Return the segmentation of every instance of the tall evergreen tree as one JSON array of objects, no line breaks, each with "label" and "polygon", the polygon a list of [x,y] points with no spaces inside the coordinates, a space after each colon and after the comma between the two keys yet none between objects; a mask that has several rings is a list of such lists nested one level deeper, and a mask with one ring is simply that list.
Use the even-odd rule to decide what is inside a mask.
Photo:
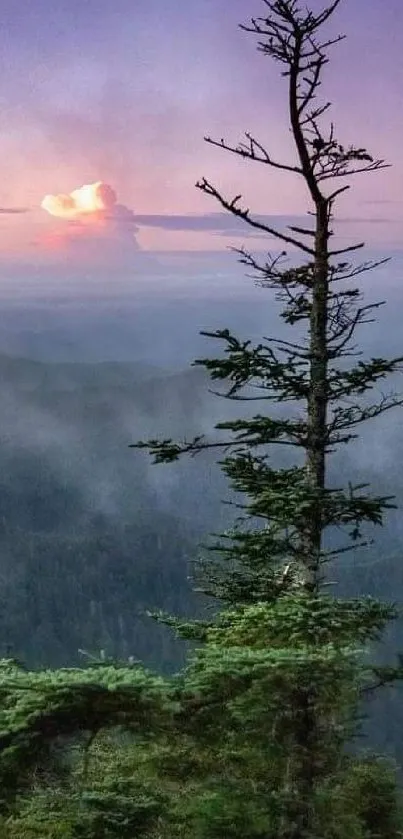
[{"label": "tall evergreen tree", "polygon": [[[321,12],[302,11],[295,0],[265,0],[265,15],[240,28],[257,36],[259,50],[282,65],[282,75],[287,79],[290,128],[296,149],[296,162],[278,162],[250,132],[238,146],[206,137],[207,142],[260,166],[291,172],[304,181],[311,204],[312,224],[278,230],[240,206],[241,195],[228,199],[204,177],[196,186],[245,224],[301,251],[305,260],[299,267],[289,267],[284,250],[262,262],[244,248],[236,250],[242,263],[252,269],[259,285],[275,291],[276,298],[284,304],[281,317],[288,326],[306,325],[306,335],[295,341],[265,337],[258,345],[239,339],[227,329],[201,333],[224,343],[224,357],[197,359],[194,364],[203,366],[214,380],[227,381],[226,399],[286,403],[290,408],[281,418],[262,412],[251,417],[217,423],[216,429],[230,436],[209,442],[199,436],[190,441],[152,440],[134,445],[149,450],[156,463],[171,462],[184,453],[196,454],[207,448],[223,449],[226,457],[220,462],[234,489],[247,500],[236,505],[247,513],[210,548],[216,556],[199,567],[199,589],[228,608],[268,603],[286,633],[277,630],[281,645],[304,643],[304,680],[288,649],[294,690],[286,695],[294,704],[294,753],[299,755],[293,766],[294,811],[288,837],[312,836],[314,793],[325,772],[320,754],[325,742],[321,709],[321,690],[314,657],[324,655],[326,643],[338,648],[340,631],[351,643],[357,638],[367,642],[396,614],[392,608],[364,600],[359,609],[352,601],[349,608],[324,594],[324,566],[330,559],[366,543],[362,526],[382,523],[384,511],[393,506],[392,498],[365,493],[366,485],[350,483],[346,490],[328,486],[327,467],[331,452],[355,438],[357,425],[403,403],[394,393],[371,404],[366,394],[388,375],[400,370],[403,358],[355,360],[361,354],[352,343],[358,326],[369,322],[381,303],[363,304],[360,289],[349,286],[349,280],[386,263],[386,259],[354,265],[345,256],[364,247],[362,242],[341,248],[332,247],[334,208],[337,197],[350,188],[345,179],[360,173],[382,170],[387,165],[360,146],[343,146],[336,137],[333,124],[327,127],[323,119],[331,104],[316,101],[329,48],[343,37],[320,40],[317,34],[341,2],[336,0]],[[302,464],[276,470],[268,461],[272,446],[293,447],[304,456]],[[182,635],[209,639],[208,622],[188,627],[160,614],[159,619],[177,627]],[[346,526],[350,541],[335,547],[326,546],[326,533]],[[310,622],[299,621],[301,597],[310,614],[318,614],[318,632],[312,634]],[[376,671],[381,684],[399,677],[399,667]],[[322,632],[319,628],[324,612],[328,615]],[[289,619],[284,623],[284,603]]]},{"label": "tall evergreen tree", "polygon": [[[255,417],[218,423],[215,429],[234,432],[231,440],[206,442],[203,436],[181,443],[153,440],[133,444],[133,448],[148,448],[157,463],[174,461],[183,453],[194,454],[210,447],[233,452],[221,463],[235,490],[253,498],[245,507],[248,519],[263,519],[265,527],[224,536],[232,542],[228,552],[237,562],[237,570],[206,585],[206,593],[228,603],[270,600],[290,587],[292,580],[313,595],[320,590],[323,562],[331,556],[358,547],[362,523],[381,524],[383,511],[394,506],[391,497],[376,497],[362,492],[364,485],[350,485],[345,492],[327,487],[326,468],[331,452],[357,437],[356,426],[403,403],[394,393],[373,404],[352,403],[352,397],[366,395],[381,379],[402,368],[403,356],[389,360],[377,357],[349,365],[343,360],[363,354],[351,343],[358,326],[372,321],[371,314],[385,302],[363,304],[360,289],[347,287],[344,282],[388,262],[389,258],[353,265],[341,257],[364,247],[362,242],[334,250],[330,246],[335,198],[350,188],[348,183],[325,192],[327,182],[342,180],[354,174],[387,168],[385,161],[373,158],[363,147],[344,147],[335,139],[333,123],[328,131],[320,122],[332,103],[318,104],[316,99],[329,48],[345,36],[319,42],[315,34],[335,11],[341,0],[336,0],[320,14],[299,11],[296,0],[264,0],[268,15],[240,28],[259,37],[259,50],[285,66],[281,74],[287,78],[290,125],[298,160],[295,164],[276,162],[258,140],[246,133],[247,142],[235,146],[206,137],[206,141],[254,163],[294,173],[305,182],[313,208],[311,228],[288,226],[292,233],[278,231],[239,207],[240,195],[227,200],[205,177],[195,185],[248,225],[302,251],[307,260],[298,267],[281,267],[287,255],[284,251],[262,263],[243,248],[237,250],[241,262],[254,270],[259,285],[275,290],[277,300],[285,303],[281,316],[287,325],[307,323],[306,337],[297,342],[267,338],[255,346],[232,335],[228,329],[200,333],[223,342],[225,357],[198,359],[192,364],[205,367],[213,380],[229,380],[230,386],[220,395],[228,399],[304,406],[294,418],[291,410],[280,420],[260,412]],[[267,449],[272,445],[294,447],[305,455],[303,466],[280,470],[269,467]],[[325,530],[342,525],[349,527],[354,544],[331,551],[323,551]],[[242,392],[246,388],[258,390],[258,395]],[[218,551],[225,556],[227,551],[220,545]]]}]

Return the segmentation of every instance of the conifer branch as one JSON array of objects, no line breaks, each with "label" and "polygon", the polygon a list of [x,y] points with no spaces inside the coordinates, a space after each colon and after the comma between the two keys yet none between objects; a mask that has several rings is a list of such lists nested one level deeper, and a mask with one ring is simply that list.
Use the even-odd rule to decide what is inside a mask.
[{"label": "conifer branch", "polygon": [[241,218],[251,226],[256,229],[263,231],[280,240],[293,245],[302,250],[312,255],[314,254],[314,250],[303,243],[275,229],[264,223],[251,218],[249,215],[249,209],[241,209],[236,206],[242,196],[238,195],[230,202],[222,196],[217,189],[210,184],[204,177],[202,180],[196,183],[196,187],[207,194],[212,196],[218,200],[222,207],[230,212],[237,217]]},{"label": "conifer branch", "polygon": [[204,140],[211,145],[218,147],[252,161],[263,163],[271,167],[296,173],[303,174],[301,169],[297,166],[288,165],[274,161],[266,150],[249,132],[244,132],[249,144],[238,143],[238,146],[231,146],[226,143],[222,137],[220,141],[213,140],[211,137],[206,136]]}]

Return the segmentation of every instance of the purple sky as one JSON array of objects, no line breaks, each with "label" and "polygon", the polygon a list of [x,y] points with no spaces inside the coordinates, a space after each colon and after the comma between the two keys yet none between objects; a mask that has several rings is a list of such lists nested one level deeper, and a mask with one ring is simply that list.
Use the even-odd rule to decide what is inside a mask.
[{"label": "purple sky", "polygon": [[[245,130],[251,131],[277,158],[292,161],[293,150],[286,120],[285,81],[279,77],[279,67],[256,51],[255,37],[239,30],[238,24],[265,13],[263,0],[114,0],[2,0],[0,91],[2,121],[0,153],[3,168],[0,191],[0,245],[2,262],[77,264],[101,261],[110,268],[139,249],[156,251],[223,250],[228,244],[241,245],[249,232],[215,215],[221,208],[193,186],[204,175],[230,197],[242,191],[246,205],[259,214],[284,216],[304,214],[309,206],[303,187],[292,176],[239,161],[232,155],[203,143],[205,133],[237,143]],[[335,102],[332,114],[340,142],[366,146],[370,152],[391,162],[394,168],[375,174],[357,176],[349,193],[339,203],[341,237],[366,238],[369,245],[399,249],[403,240],[403,51],[400,44],[403,27],[403,0],[343,0],[326,32],[347,34],[346,40],[333,48],[324,76],[323,95]],[[45,194],[66,193],[97,180],[110,185],[118,197],[119,219],[96,230],[82,224],[50,216],[39,207]],[[266,248],[264,239],[248,239],[255,247]],[[317,11],[323,3],[311,0],[310,7]]]}]

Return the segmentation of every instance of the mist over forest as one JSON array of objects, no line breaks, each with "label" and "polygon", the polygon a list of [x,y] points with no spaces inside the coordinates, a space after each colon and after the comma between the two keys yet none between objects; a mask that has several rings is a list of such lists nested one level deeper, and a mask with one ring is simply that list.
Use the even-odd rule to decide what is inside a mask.
[{"label": "mist over forest", "polygon": [[[135,440],[161,436],[177,439],[211,433],[217,420],[256,413],[256,403],[232,403],[208,393],[211,385],[203,369],[189,366],[192,358],[220,353],[220,343],[199,336],[199,330],[227,327],[243,339],[278,333],[277,308],[270,291],[239,285],[226,297],[228,276],[218,292],[210,275],[210,284],[195,298],[178,293],[156,300],[130,291],[130,301],[120,305],[110,300],[38,300],[35,305],[4,303],[1,313],[0,511],[2,598],[1,622],[2,656],[14,656],[30,667],[79,665],[102,649],[105,655],[120,659],[136,658],[164,673],[176,671],[184,661],[185,646],[144,614],[147,609],[161,609],[179,615],[201,614],[204,605],[191,589],[191,566],[208,534],[226,529],[236,513],[222,500],[234,500],[212,452],[164,466],[154,466],[147,454],[127,448]],[[370,482],[375,493],[396,494],[398,504],[403,505],[403,426],[397,410],[367,424],[359,439],[332,459],[331,479],[335,486],[348,482]],[[343,595],[369,594],[403,603],[403,521],[400,509],[389,513],[384,528],[367,533],[376,543],[340,558],[328,572]],[[391,281],[386,288],[372,279],[365,289],[366,299],[388,299],[376,322],[361,329],[362,349],[370,355],[397,353],[400,340],[396,285]],[[400,690],[376,699],[368,724],[373,744],[401,758],[397,728],[403,719],[398,709]],[[379,655],[388,661],[392,651],[403,649],[403,622],[391,626]],[[285,458],[274,452],[273,463],[287,462]]]}]

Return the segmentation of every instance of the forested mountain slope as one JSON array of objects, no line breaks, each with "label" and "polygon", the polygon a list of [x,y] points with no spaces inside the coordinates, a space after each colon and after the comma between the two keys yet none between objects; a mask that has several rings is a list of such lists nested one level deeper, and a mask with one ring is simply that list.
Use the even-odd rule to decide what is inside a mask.
[{"label": "forested mountain slope", "polygon": [[[133,364],[48,364],[1,356],[0,363],[2,406],[0,421],[0,507],[2,630],[3,651],[21,657],[31,666],[77,663],[77,649],[83,648],[96,653],[102,648],[110,655],[123,656],[133,655],[155,665],[170,668],[177,663],[178,648],[169,635],[139,614],[140,609],[159,607],[185,612],[193,603],[188,580],[188,563],[205,515],[211,520],[213,503],[200,475],[193,492],[183,482],[187,466],[155,471],[141,454],[127,448],[132,440],[159,427],[161,415],[170,433],[183,433],[183,417],[190,431],[200,428],[202,393],[200,372],[194,371],[176,375]],[[204,482],[210,484],[210,467],[203,466]]]},{"label": "forested mountain slope", "polygon": [[[1,415],[0,426],[1,654],[18,656],[31,667],[68,665],[84,662],[79,650],[124,658],[133,656],[160,670],[171,671],[182,665],[184,649],[169,632],[143,615],[145,609],[159,608],[179,614],[190,614],[201,608],[188,579],[189,565],[206,535],[227,526],[232,509],[219,501],[230,496],[213,454],[166,466],[153,466],[145,454],[128,448],[129,443],[154,434],[177,437],[210,431],[216,420],[235,408],[209,395],[205,375],[197,368],[181,373],[169,373],[143,365],[123,363],[78,364],[74,363],[46,363],[0,356]],[[385,527],[369,535],[376,537],[375,545],[341,557],[329,570],[329,577],[345,595],[366,593],[403,603],[403,540],[401,511],[389,515]],[[403,506],[399,435],[374,424],[367,441],[353,456],[342,455],[334,466],[334,483],[369,480],[376,492],[396,495]],[[386,693],[377,701],[369,725],[372,742],[403,760],[400,733],[403,727],[402,692],[393,698]],[[403,622],[391,627],[381,657],[390,659],[391,650],[403,649]]]}]

